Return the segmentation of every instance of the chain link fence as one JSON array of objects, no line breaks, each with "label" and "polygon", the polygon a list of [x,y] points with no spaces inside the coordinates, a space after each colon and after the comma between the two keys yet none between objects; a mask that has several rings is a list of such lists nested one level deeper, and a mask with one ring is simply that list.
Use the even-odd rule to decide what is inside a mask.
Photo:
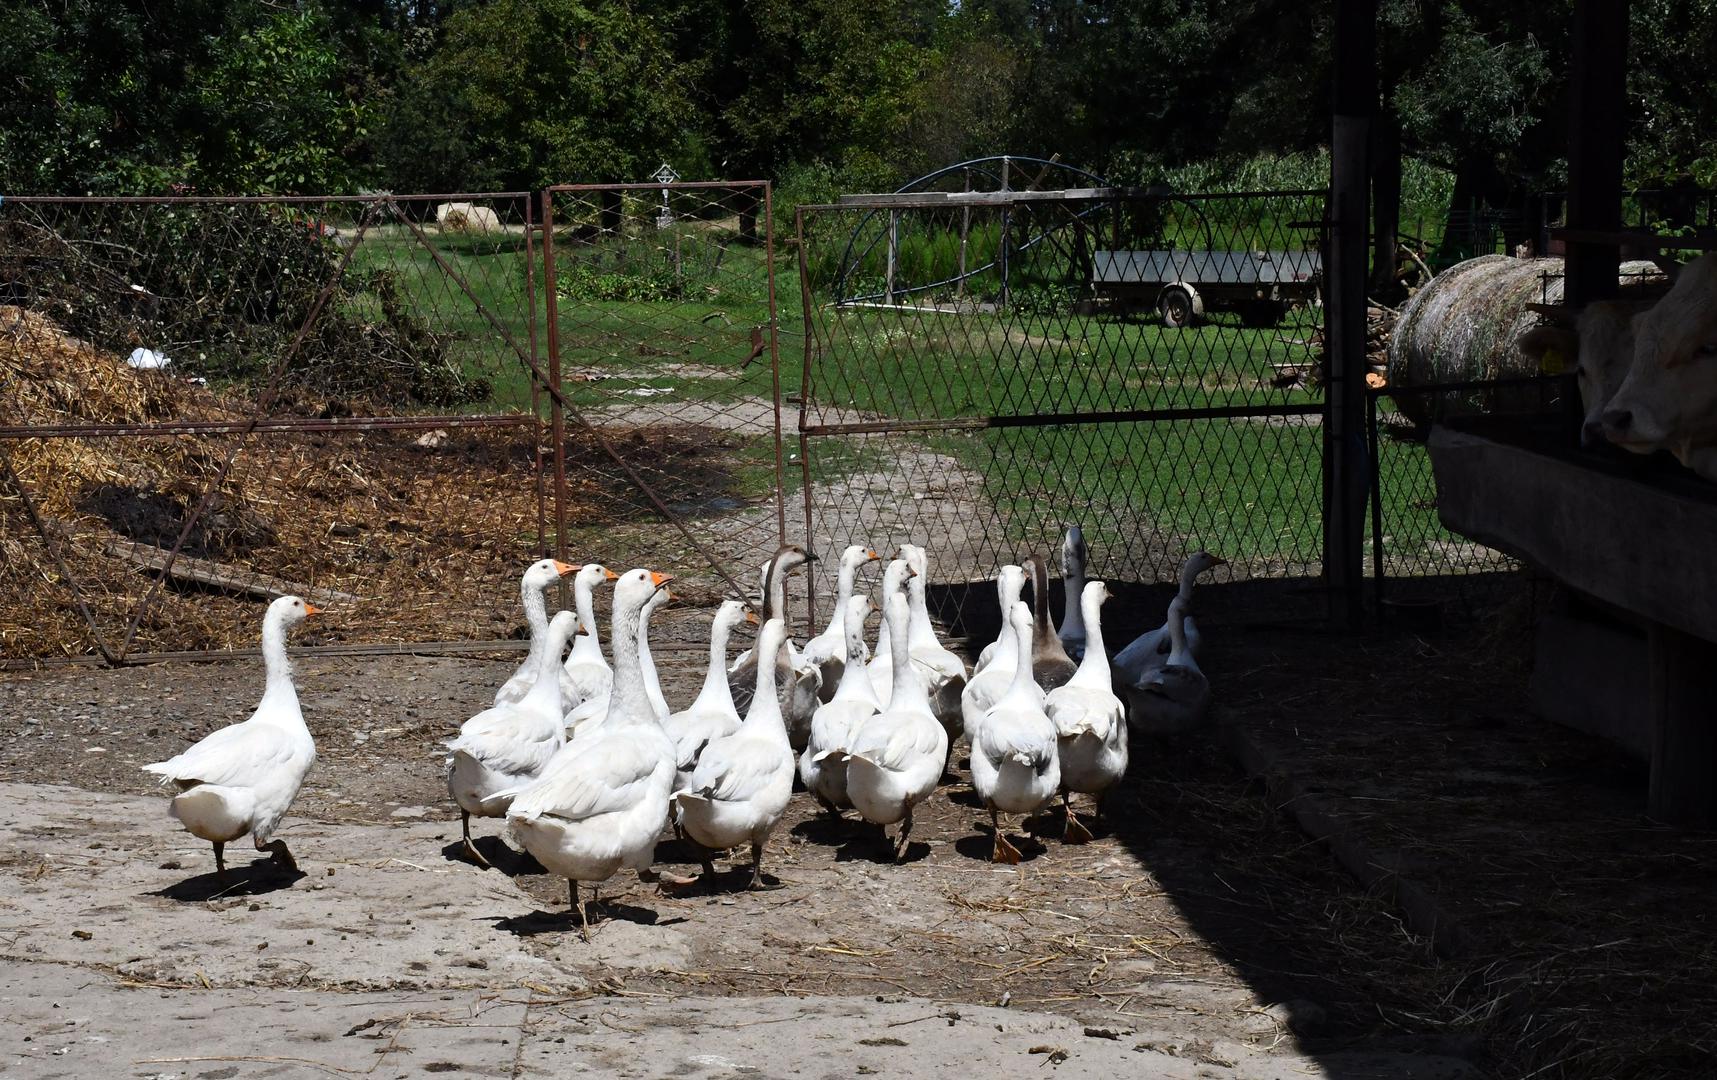
[{"label": "chain link fence", "polygon": [[987,582],[1001,564],[1053,550],[1066,524],[1083,526],[1094,576],[1130,582],[1170,582],[1187,552],[1204,547],[1229,559],[1218,579],[1320,575],[1323,529],[1322,259],[1325,197],[1321,191],[1188,196],[1093,189],[1082,191],[925,192],[845,199],[838,205],[801,208],[798,225],[805,335],[798,427],[803,519],[814,546],[827,555],[849,542],[925,544],[937,584]]}]

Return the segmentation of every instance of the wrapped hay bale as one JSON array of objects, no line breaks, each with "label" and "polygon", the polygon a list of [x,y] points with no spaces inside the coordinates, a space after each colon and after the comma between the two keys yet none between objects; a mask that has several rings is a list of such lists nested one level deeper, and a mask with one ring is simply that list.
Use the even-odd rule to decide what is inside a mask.
[{"label": "wrapped hay bale", "polygon": [[436,209],[436,223],[444,232],[469,233],[485,235],[502,232],[502,226],[498,216],[492,208],[468,202],[440,203]]},{"label": "wrapped hay bale", "polygon": [[[1448,416],[1480,414],[1506,408],[1517,411],[1551,407],[1554,389],[1414,393],[1413,389],[1441,384],[1518,378],[1539,374],[1533,361],[1523,356],[1517,344],[1542,318],[1527,305],[1562,303],[1564,264],[1561,258],[1520,258],[1489,254],[1457,264],[1434,277],[1409,300],[1394,328],[1389,343],[1387,381],[1399,411],[1420,426]],[[1629,262],[1621,265],[1618,282],[1625,289],[1660,286],[1666,281],[1650,262]]]}]

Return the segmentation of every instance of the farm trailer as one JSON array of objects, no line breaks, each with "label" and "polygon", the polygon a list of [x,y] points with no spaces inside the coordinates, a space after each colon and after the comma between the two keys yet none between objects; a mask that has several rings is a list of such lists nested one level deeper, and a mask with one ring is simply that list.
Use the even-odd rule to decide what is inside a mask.
[{"label": "farm trailer", "polygon": [[1319,251],[1112,250],[1092,253],[1092,288],[1098,297],[1109,301],[1116,309],[1153,308],[1166,326],[1177,329],[1194,325],[1209,311],[1237,311],[1247,326],[1273,327],[1279,324],[1291,303],[1315,304],[1319,300],[1323,274]]}]

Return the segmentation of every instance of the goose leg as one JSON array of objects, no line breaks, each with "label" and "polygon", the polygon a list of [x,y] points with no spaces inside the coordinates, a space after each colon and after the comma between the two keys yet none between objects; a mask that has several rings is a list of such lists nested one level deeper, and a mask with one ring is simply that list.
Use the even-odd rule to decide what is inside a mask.
[{"label": "goose leg", "polygon": [[214,840],[213,844],[214,854],[217,869],[216,871],[217,879],[223,882],[227,881],[227,875],[224,860],[224,842]]},{"label": "goose leg", "polygon": [[784,887],[778,883],[772,886],[764,883],[761,865],[765,844],[761,841],[754,841],[751,846],[754,870],[749,888],[753,891],[771,891]]},{"label": "goose leg", "polygon": [[1021,861],[1021,855],[1017,848],[1008,841],[1004,835],[999,822],[999,812],[992,807],[991,813],[994,842],[992,853],[992,862],[1014,865]]},{"label": "goose leg", "polygon": [[297,873],[299,869],[298,865],[282,839],[275,839],[267,844],[257,843],[257,850],[271,852],[273,860],[279,867],[289,873]]},{"label": "goose leg", "polygon": [[900,863],[904,861],[909,847],[909,838],[913,823],[912,814],[912,809],[909,805],[902,820],[896,843],[895,854],[895,862]]},{"label": "goose leg", "polygon": [[581,936],[586,943],[591,942],[590,926],[585,902],[580,895],[576,880],[569,878],[568,883],[573,906],[576,908],[579,916]]},{"label": "goose leg", "polygon": [[1083,844],[1091,842],[1093,837],[1089,830],[1080,822],[1071,804],[1070,792],[1063,792],[1064,814],[1064,827],[1062,839],[1064,843],[1075,844]]},{"label": "goose leg", "polygon": [[469,811],[462,810],[462,824],[464,848],[468,856],[480,867],[486,869],[492,869],[492,865],[488,861],[475,847],[471,834],[469,825],[470,821],[470,815]]}]

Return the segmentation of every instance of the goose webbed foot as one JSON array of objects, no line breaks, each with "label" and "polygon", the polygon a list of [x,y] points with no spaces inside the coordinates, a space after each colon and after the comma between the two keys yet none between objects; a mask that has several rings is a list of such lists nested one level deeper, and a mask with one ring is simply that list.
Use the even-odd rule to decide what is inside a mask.
[{"label": "goose webbed foot", "polygon": [[764,881],[761,863],[764,847],[763,842],[754,842],[752,846],[753,874],[748,887],[750,891],[773,891],[785,887],[779,882],[770,885]]},{"label": "goose webbed foot", "polygon": [[1013,865],[1020,863],[1022,856],[1018,849],[1006,839],[1000,826],[998,812],[992,809],[991,813],[994,838],[994,843],[992,851],[992,862]]},{"label": "goose webbed foot", "polygon": [[[568,879],[571,904],[578,912],[581,937],[587,944],[591,942],[591,926],[585,901],[580,894],[577,881],[573,879]],[[596,890],[593,886],[592,899],[596,899]]]},{"label": "goose webbed foot", "polygon": [[1085,844],[1093,841],[1093,835],[1079,819],[1071,804],[1070,795],[1064,793],[1064,827],[1062,837],[1064,843],[1073,844]]},{"label": "goose webbed foot", "polygon": [[894,861],[898,864],[904,862],[909,848],[909,838],[913,823],[911,808],[909,806],[903,818],[895,844]]},{"label": "goose webbed foot", "polygon": [[470,831],[470,812],[462,810],[462,826],[464,850],[469,858],[479,867],[485,869],[493,869],[492,865],[478,850],[475,846]]}]

